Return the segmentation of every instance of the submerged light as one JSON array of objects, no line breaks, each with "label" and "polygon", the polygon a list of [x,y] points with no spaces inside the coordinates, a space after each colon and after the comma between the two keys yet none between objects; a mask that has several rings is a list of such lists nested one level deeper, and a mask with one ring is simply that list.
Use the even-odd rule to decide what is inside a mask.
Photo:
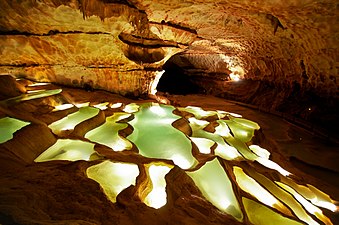
[{"label": "submerged light", "polygon": [[30,122],[23,121],[15,118],[7,117],[3,117],[5,118],[0,118],[0,144],[12,139],[15,132],[26,126],[30,124]]},{"label": "submerged light", "polygon": [[[261,129],[257,123],[243,118],[239,115],[223,111],[206,111],[199,107],[176,108],[172,106],[155,103],[148,103],[140,104],[132,103],[124,106],[120,103],[110,105],[114,112],[112,116],[106,116],[106,122],[87,132],[82,140],[60,139],[37,158],[34,162],[40,162],[54,160],[106,160],[93,166],[88,167],[86,171],[88,177],[98,183],[110,201],[115,202],[118,195],[125,189],[132,185],[140,185],[143,189],[140,198],[147,206],[158,209],[167,204],[166,181],[165,177],[175,165],[181,168],[190,177],[205,199],[222,212],[230,215],[239,221],[256,225],[270,224],[281,225],[289,224],[294,225],[308,224],[318,225],[316,218],[322,221],[326,225],[332,225],[331,221],[326,217],[318,207],[326,208],[333,211],[337,210],[335,202],[327,195],[311,185],[298,185],[289,172],[276,163],[270,160],[270,152],[257,145],[251,145],[255,130]],[[57,134],[63,130],[72,129],[79,124],[97,115],[100,110],[106,110],[110,103],[104,102],[89,108],[88,103],[78,106],[79,110],[49,125],[53,132]],[[147,157],[148,164],[141,163],[137,165],[133,163],[117,162],[122,155],[127,156]],[[93,147],[99,144],[106,145],[115,151],[134,150],[129,152],[117,152],[110,154],[105,151],[100,151],[100,157]],[[267,168],[267,173],[274,173],[268,176],[256,171],[254,160]],[[176,121],[188,119],[184,124],[186,133],[172,126]],[[172,112],[176,109],[184,113],[185,117],[178,116]],[[72,104],[66,104],[54,109],[61,109],[73,106]],[[139,168],[145,168],[144,172],[139,176]],[[271,179],[279,176],[279,182]],[[136,180],[145,178],[144,173],[147,177],[145,181]],[[113,156],[116,162],[111,161]],[[192,142],[197,148],[193,148]]]},{"label": "submerged light", "polygon": [[273,207],[286,214],[290,214],[289,210],[270,193],[253,179],[245,173],[244,172],[240,167],[233,167],[233,171],[236,178],[236,181],[240,187],[242,189],[246,192],[252,195],[256,198],[261,202],[266,205]]},{"label": "submerged light", "polygon": [[[180,117],[172,113],[175,108],[173,106],[163,105],[155,106],[151,103],[141,104],[139,111],[134,113],[134,119],[128,122],[134,129],[132,133],[126,138],[135,144],[139,150],[139,154],[146,157],[172,160],[177,165],[183,169],[187,169],[197,164],[197,160],[192,156],[192,146],[190,141],[183,133],[172,126],[172,123],[180,118]],[[156,112],[155,112],[149,108],[156,107]],[[161,109],[157,108],[161,106]],[[157,112],[161,111],[160,114]]]},{"label": "submerged light", "polygon": [[119,123],[120,120],[124,119],[129,117],[131,115],[128,113],[117,112],[119,113],[115,113],[111,116],[106,118],[106,122],[100,126],[96,128],[93,129],[85,134],[85,138],[86,138],[94,142],[102,144],[111,148],[115,151],[129,150],[133,147],[131,143],[127,140],[119,135],[119,131],[126,128],[128,126],[127,123]]},{"label": "submerged light", "polygon": [[150,193],[148,194],[144,200],[145,204],[149,206],[157,209],[165,205],[167,202],[166,186],[165,175],[170,171],[172,167],[163,165],[150,165],[148,169],[148,173],[150,177],[152,184],[152,189]]},{"label": "submerged light", "polygon": [[93,105],[93,107],[97,108],[101,110],[106,110],[108,108],[107,104],[108,106],[109,102],[104,102],[102,103],[101,103]]},{"label": "submerged light", "polygon": [[49,85],[51,83],[41,82],[39,83],[35,83],[28,85],[28,87],[32,87],[41,86]]},{"label": "submerged light", "polygon": [[84,160],[89,161],[91,157],[91,156],[95,154],[94,148],[94,144],[92,143],[87,142],[79,140],[65,139],[59,139],[55,144],[50,147],[37,157],[34,161],[37,162],[42,162],[56,160],[64,160],[73,161]]},{"label": "submerged light", "polygon": [[90,107],[82,107],[78,111],[67,116],[59,120],[54,122],[48,126],[52,131],[53,133],[58,135],[59,134],[63,131],[68,130],[72,130],[76,127],[75,126],[86,120],[91,118],[95,116],[99,113],[100,110],[96,108]]},{"label": "submerged light", "polygon": [[215,142],[209,139],[205,138],[194,137],[190,137],[190,138],[194,144],[198,147],[200,153],[205,154],[210,154],[211,152],[211,148],[215,143]]},{"label": "submerged light", "polygon": [[[287,185],[280,182],[276,182],[278,185],[293,195],[304,208],[310,213],[314,215],[323,222],[327,225],[333,225],[331,221],[325,216],[324,216],[322,212],[319,208],[315,206],[304,198],[303,196],[298,193],[292,188]],[[305,221],[311,224],[318,224],[314,221]]]},{"label": "submerged light", "polygon": [[99,183],[103,190],[106,195],[113,203],[116,202],[116,198],[119,193],[131,185],[135,185],[137,176],[139,175],[139,170],[137,165],[129,163],[124,163],[112,162],[107,160],[99,164],[87,168],[86,173],[89,178],[94,180]]},{"label": "submerged light", "polygon": [[74,107],[74,105],[72,104],[60,104],[62,105],[58,105],[54,106],[53,112],[54,111],[58,111],[68,109]]},{"label": "submerged light", "polygon": [[208,162],[198,170],[191,172],[186,172],[193,180],[196,185],[200,190],[206,199],[208,200],[221,211],[231,215],[239,221],[243,221],[243,215],[236,197],[233,190],[232,184],[226,173],[223,168],[220,164],[217,158],[216,158],[209,162]]},{"label": "submerged light", "polygon": [[287,218],[269,208],[250,199],[243,197],[242,199],[245,210],[251,224],[256,225],[265,225],[269,224],[280,225],[302,225],[305,223],[298,222],[289,218]]},{"label": "submerged light", "polygon": [[115,103],[110,106],[112,108],[120,108],[122,105],[122,103]]}]

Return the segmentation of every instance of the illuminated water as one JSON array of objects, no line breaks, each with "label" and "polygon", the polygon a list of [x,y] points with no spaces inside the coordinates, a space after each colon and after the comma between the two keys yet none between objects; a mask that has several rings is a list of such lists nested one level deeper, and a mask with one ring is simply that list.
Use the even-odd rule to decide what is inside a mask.
[{"label": "illuminated water", "polygon": [[191,151],[192,147],[190,140],[180,131],[174,128],[171,124],[180,118],[179,116],[173,114],[172,112],[175,108],[172,106],[148,103],[140,106],[139,112],[134,113],[135,118],[131,121],[129,123],[134,129],[132,134],[127,137],[127,139],[134,143],[138,148],[141,155],[152,158],[168,159],[173,160],[175,164],[184,169],[188,169],[197,163],[197,161],[193,156]]},{"label": "illuminated water", "polygon": [[[244,214],[253,225],[274,224],[281,225],[285,224],[300,225],[302,221],[308,224],[319,224],[315,218],[327,225],[332,225],[331,221],[323,214],[321,208],[326,208],[336,212],[337,207],[329,196],[309,184],[298,184],[287,170],[271,160],[269,151],[251,143],[255,130],[261,129],[258,124],[243,118],[240,115],[223,111],[206,111],[198,107],[176,107],[154,103],[138,104],[134,103],[128,104],[103,102],[90,107],[88,102],[84,104],[67,104],[59,107],[55,107],[55,111],[74,105],[80,110],[48,125],[52,132],[57,135],[67,130],[72,130],[79,124],[85,124],[102,110],[115,109],[113,115],[107,117],[105,122],[89,131],[82,137],[72,137],[68,139],[60,139],[37,157],[34,162],[42,162],[56,160],[76,161],[80,160],[93,161],[93,165],[89,166],[86,171],[87,177],[99,183],[104,193],[114,204],[119,193],[131,185],[136,185],[139,174],[139,168],[145,167],[149,191],[145,196],[139,196],[146,205],[157,209],[166,205],[167,201],[166,184],[165,177],[175,165],[184,170],[201,192],[203,197],[214,205],[220,211],[234,217],[237,221],[244,221]],[[134,144],[138,150],[132,153],[155,161],[149,164],[119,162],[107,159],[105,155],[99,155],[95,150],[96,144],[106,145],[118,154],[125,154],[124,150],[131,150]],[[0,119],[0,144],[12,139],[14,133],[31,123],[12,118],[6,117]],[[2,102],[17,102],[50,96],[60,93],[61,89],[47,91],[40,90],[7,100]],[[175,128],[172,124],[183,117],[173,113],[174,109],[184,113],[187,126],[193,131],[190,136]],[[131,131],[128,136],[121,136],[120,132],[131,126]],[[255,170],[259,162],[266,173],[262,174]],[[212,123],[214,124],[214,133],[205,128]],[[160,159],[167,159],[168,164],[156,162]],[[193,155],[193,143],[198,149]],[[279,176],[278,181],[272,178]],[[242,193],[247,193],[244,197]]]},{"label": "illuminated water", "polygon": [[128,126],[126,123],[119,123],[118,121],[125,118],[130,116],[130,114],[126,113],[113,113],[115,114],[111,116],[106,118],[106,122],[102,125],[86,133],[85,138],[86,138],[94,142],[99,143],[111,148],[115,151],[117,151],[128,150],[132,148],[132,144],[130,142],[123,138],[119,136],[118,131],[124,129]]},{"label": "illuminated water", "polygon": [[0,119],[0,144],[12,139],[15,132],[26,126],[30,124],[30,122],[28,122],[22,121],[14,118],[6,117],[5,117]]}]

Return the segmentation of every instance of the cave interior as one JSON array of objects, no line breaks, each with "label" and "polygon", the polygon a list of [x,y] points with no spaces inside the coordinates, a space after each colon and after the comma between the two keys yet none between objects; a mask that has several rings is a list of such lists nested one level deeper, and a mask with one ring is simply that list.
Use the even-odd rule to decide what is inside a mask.
[{"label": "cave interior", "polygon": [[119,224],[123,225],[176,224],[188,225],[209,224],[283,225],[290,224],[333,225],[339,223],[339,131],[339,49],[338,2],[333,0],[196,0],[174,0],[169,2],[157,0],[0,0],[0,224]]}]

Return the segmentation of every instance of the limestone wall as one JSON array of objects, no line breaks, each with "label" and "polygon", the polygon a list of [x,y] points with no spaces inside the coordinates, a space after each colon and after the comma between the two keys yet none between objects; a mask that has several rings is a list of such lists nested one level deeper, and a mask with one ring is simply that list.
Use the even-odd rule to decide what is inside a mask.
[{"label": "limestone wall", "polygon": [[[147,80],[152,78],[146,70],[161,70],[162,66],[173,54],[187,50],[180,58],[187,58],[193,68],[187,69],[204,69],[209,72],[225,73],[226,78],[232,69],[225,61],[225,57],[231,57],[238,67],[242,68],[241,78],[268,82],[289,87],[298,83],[303,90],[314,89],[322,96],[337,96],[339,83],[338,78],[338,22],[337,4],[334,0],[318,1],[312,0],[268,1],[215,1],[209,0],[187,1],[133,0],[129,1],[107,0],[84,0],[72,1],[52,0],[15,2],[7,0],[1,0],[0,37],[1,48],[0,73],[25,76],[38,80],[48,80],[59,83],[67,83],[71,85],[85,83],[81,79],[93,82],[93,87],[124,94],[135,92],[142,94],[147,92],[146,84],[142,82],[138,85],[129,85],[130,80]],[[105,74],[108,83],[96,78]],[[123,76],[118,86],[117,72]],[[221,59],[214,59],[219,55]]]}]

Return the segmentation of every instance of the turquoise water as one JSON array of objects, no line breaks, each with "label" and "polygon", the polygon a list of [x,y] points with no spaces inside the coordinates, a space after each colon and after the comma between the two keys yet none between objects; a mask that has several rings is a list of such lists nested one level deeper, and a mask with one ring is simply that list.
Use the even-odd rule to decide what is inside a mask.
[{"label": "turquoise water", "polygon": [[[290,223],[295,224],[301,224],[282,215],[291,216],[284,211],[280,214],[276,213],[272,208],[279,210],[275,204],[264,206],[267,198],[260,196],[259,190],[270,189],[270,183],[259,182],[257,186],[248,184],[253,178],[248,175],[241,176],[233,171],[226,171],[224,166],[237,165],[241,168],[239,161],[248,161],[247,167],[256,166],[251,162],[256,161],[266,168],[268,173],[278,171],[280,175],[288,177],[290,173],[269,159],[269,152],[253,145],[249,146],[256,130],[261,129],[257,123],[241,118],[236,118],[230,114],[214,111],[205,111],[198,107],[175,108],[174,106],[151,103],[138,104],[133,103],[121,108],[120,112],[114,111],[113,115],[106,117],[105,123],[87,132],[84,140],[59,139],[56,143],[40,155],[35,161],[38,162],[54,160],[94,160],[98,158],[95,149],[95,142],[104,145],[115,151],[131,150],[134,144],[141,156],[154,159],[153,163],[159,163],[159,159],[172,160],[173,164],[182,168],[193,181],[204,197],[208,201],[221,211],[230,215],[239,221],[244,221],[244,214],[251,223],[258,225],[273,221],[278,224]],[[135,185],[140,166],[147,166],[136,164],[107,161],[100,161],[87,169],[87,176],[100,184],[104,192],[112,202],[116,202],[117,195],[123,190],[131,185]],[[167,171],[154,175],[150,170],[147,179],[151,179],[152,183],[149,187],[150,191],[157,183],[162,184],[147,195],[147,199],[140,199],[146,204],[157,209],[166,204],[166,195],[165,176],[173,167],[169,161]],[[97,115],[101,109],[90,107],[84,107],[62,119],[53,123],[49,126],[56,135],[64,130],[72,130],[77,125]],[[171,125],[176,121],[183,118],[172,112],[177,109],[185,112],[185,118],[192,131],[190,137]],[[199,150],[197,159],[193,153],[191,140],[196,144]],[[308,222],[313,223],[312,218],[308,216],[307,212],[303,212],[299,219],[304,220],[310,218]],[[270,192],[275,197],[280,196],[280,192],[290,195],[282,189]],[[122,137],[119,132],[129,127],[128,137]],[[247,192],[246,197],[252,196],[256,202],[242,196],[241,192]],[[327,217],[315,215],[322,221],[327,221]],[[292,211],[300,209],[293,206]],[[244,209],[240,208],[240,204],[244,204]],[[204,165],[196,167],[199,162]],[[99,157],[104,160],[105,155]]]},{"label": "turquoise water", "polygon": [[94,150],[94,144],[92,143],[87,142],[79,140],[65,139],[59,139],[55,144],[50,147],[40,155],[33,161],[38,162],[42,162],[54,160],[66,160],[71,161],[84,160],[89,161],[92,155],[97,153]]},{"label": "turquoise water", "polygon": [[30,124],[30,122],[26,122],[21,120],[9,117],[5,117],[0,119],[0,144],[12,139],[15,132],[26,126]]},{"label": "turquoise water", "polygon": [[172,160],[175,164],[184,169],[187,169],[195,165],[197,161],[192,154],[192,146],[190,141],[183,133],[172,126],[173,122],[182,118],[172,113],[175,108],[173,106],[148,103],[141,105],[139,111],[134,114],[135,118],[131,121],[129,123],[134,129],[133,133],[126,138],[134,143],[138,148],[140,154],[146,157]]},{"label": "turquoise water", "polygon": [[236,197],[233,190],[232,184],[225,171],[218,161],[218,159],[214,159],[203,166],[199,169],[193,172],[186,172],[193,180],[195,184],[200,190],[206,199],[208,200],[220,210],[229,214],[236,218],[238,220],[242,222],[243,216]]},{"label": "turquoise water", "polygon": [[85,138],[86,138],[94,142],[99,143],[111,148],[115,151],[129,150],[132,148],[132,144],[127,140],[126,139],[121,137],[118,133],[121,130],[127,128],[127,123],[119,123],[118,121],[131,115],[128,113],[113,113],[115,114],[111,116],[106,118],[106,122],[100,126],[86,133]]},{"label": "turquoise water", "polygon": [[54,122],[48,126],[55,134],[59,134],[63,131],[68,130],[72,130],[76,127],[75,126],[95,116],[99,113],[100,109],[99,109],[92,107],[82,107],[76,112],[69,115],[65,117],[60,120]]},{"label": "turquoise water", "polygon": [[19,96],[8,99],[2,101],[0,102],[9,103],[18,103],[22,101],[25,101],[35,99],[52,96],[58,94],[62,92],[62,89],[55,89],[53,90],[39,90],[35,92],[19,95]]}]

